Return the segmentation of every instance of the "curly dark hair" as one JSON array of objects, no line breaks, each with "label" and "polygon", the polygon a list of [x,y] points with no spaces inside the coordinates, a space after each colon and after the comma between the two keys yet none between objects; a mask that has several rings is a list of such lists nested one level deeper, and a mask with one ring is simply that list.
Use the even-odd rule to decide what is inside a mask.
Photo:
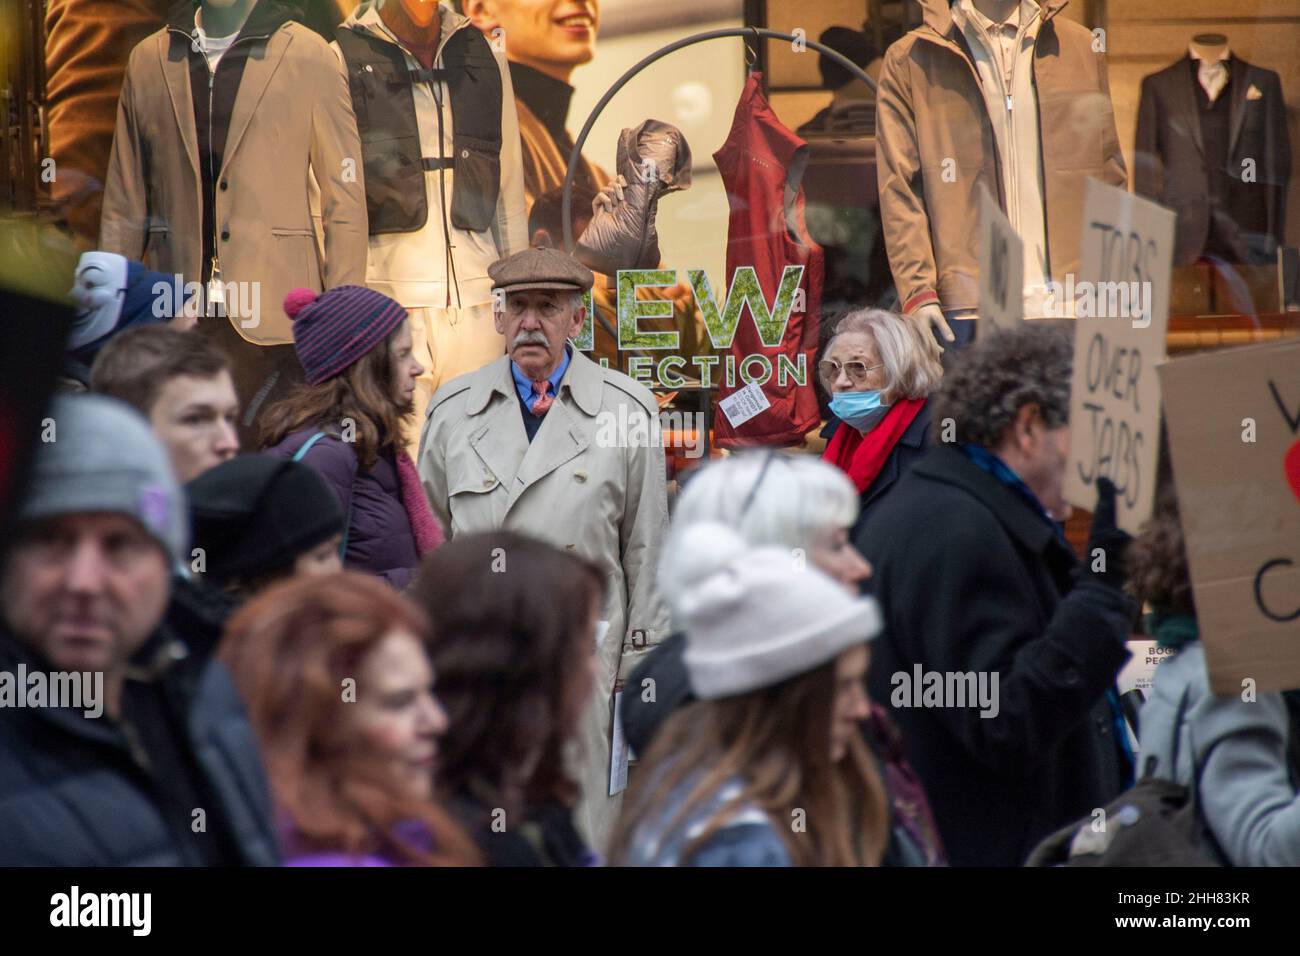
[{"label": "curly dark hair", "polygon": [[[451,728],[441,741],[437,783],[449,798],[470,789],[512,812],[507,791],[518,789],[529,807],[554,801],[572,806],[578,789],[566,772],[565,750],[589,701],[586,680],[592,650],[591,613],[604,597],[604,576],[594,564],[544,543],[513,532],[500,531],[458,537],[427,556],[410,593],[434,621],[430,648],[439,697],[447,712]],[[516,779],[521,767],[530,767],[527,779]]]},{"label": "curly dark hair", "polygon": [[955,356],[932,399],[931,419],[940,426],[930,430],[936,445],[943,441],[945,419],[953,419],[956,441],[994,449],[1013,423],[1021,407],[1037,403],[1048,429],[1068,424],[1073,352],[1073,341],[1063,328],[1026,323],[1014,330],[980,330],[980,339]]},{"label": "curly dark hair", "polygon": [[1195,608],[1178,502],[1172,481],[1164,481],[1158,486],[1152,514],[1128,548],[1125,558],[1128,570],[1128,589],[1138,599],[1165,613],[1195,615]]}]

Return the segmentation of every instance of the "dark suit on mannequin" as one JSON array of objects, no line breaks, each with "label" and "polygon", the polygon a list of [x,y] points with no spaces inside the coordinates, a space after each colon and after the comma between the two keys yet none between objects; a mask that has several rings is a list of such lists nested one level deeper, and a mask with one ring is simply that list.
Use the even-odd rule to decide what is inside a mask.
[{"label": "dark suit on mannequin", "polygon": [[[1134,171],[1134,191],[1174,210],[1178,215],[1173,264],[1187,265],[1207,254],[1229,262],[1264,264],[1275,262],[1276,246],[1284,242],[1286,193],[1290,176],[1291,158],[1285,107],[1278,73],[1250,64],[1233,55],[1228,58],[1228,84],[1212,103],[1197,79],[1197,61],[1188,56],[1142,80],[1137,126]],[[1248,170],[1253,159],[1253,182]]]}]

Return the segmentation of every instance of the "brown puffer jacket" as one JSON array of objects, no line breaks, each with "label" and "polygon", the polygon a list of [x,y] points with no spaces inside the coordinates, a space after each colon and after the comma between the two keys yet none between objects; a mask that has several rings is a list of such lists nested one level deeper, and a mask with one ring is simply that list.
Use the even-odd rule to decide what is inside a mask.
[{"label": "brown puffer jacket", "polygon": [[[978,304],[978,186],[982,181],[1005,209],[1000,161],[974,61],[945,0],[920,0],[924,22],[888,48],[881,71],[877,99],[877,158],[881,211],[890,266],[904,313],[936,300],[946,309],[975,308]],[[1057,16],[1067,0],[1039,0],[1043,21],[1034,48],[1034,83],[1037,91],[1050,276],[1059,281],[1079,268],[1085,180],[1090,176],[1123,189],[1128,179],[1118,140],[1103,54],[1093,48],[1102,45],[1084,26]]]}]

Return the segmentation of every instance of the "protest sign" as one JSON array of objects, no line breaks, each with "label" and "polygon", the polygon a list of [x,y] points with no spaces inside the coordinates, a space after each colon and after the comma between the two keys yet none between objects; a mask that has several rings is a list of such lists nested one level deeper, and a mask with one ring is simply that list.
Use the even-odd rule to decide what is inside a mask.
[{"label": "protest sign", "polygon": [[1174,475],[1201,636],[1215,693],[1237,695],[1248,689],[1260,692],[1300,688],[1300,340],[1292,340],[1198,355],[1166,363],[1159,369]]},{"label": "protest sign", "polygon": [[1023,320],[1024,251],[1023,243],[985,185],[979,184],[979,317],[999,327],[1013,327]]},{"label": "protest sign", "polygon": [[1070,447],[1063,490],[1069,503],[1090,510],[1096,502],[1096,479],[1109,476],[1117,488],[1116,510],[1119,527],[1133,534],[1150,514],[1155,487],[1161,396],[1155,367],[1164,359],[1175,216],[1170,210],[1089,178],[1085,194],[1080,276],[1049,284],[1049,295],[1059,304],[1072,301],[1076,320],[1070,415]]}]

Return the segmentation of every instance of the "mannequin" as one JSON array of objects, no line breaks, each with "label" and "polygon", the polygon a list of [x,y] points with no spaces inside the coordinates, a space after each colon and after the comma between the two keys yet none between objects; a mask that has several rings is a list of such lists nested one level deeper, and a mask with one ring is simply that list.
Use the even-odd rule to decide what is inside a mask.
[{"label": "mannequin", "polygon": [[196,14],[196,26],[201,27],[209,37],[225,37],[237,34],[245,23],[257,0],[204,0]]},{"label": "mannequin", "polygon": [[[361,4],[339,27],[333,47],[344,66],[360,130],[368,212],[369,250],[366,284],[400,302],[410,313],[413,352],[425,370],[416,383],[415,420],[422,421],[429,399],[444,382],[485,365],[504,353],[504,338],[493,325],[490,263],[527,247],[527,216],[517,114],[506,61],[464,16],[433,0],[370,0]],[[418,428],[410,436],[412,455],[418,450]]]},{"label": "mannequin", "polygon": [[1046,282],[1077,270],[1083,217],[1082,186],[1089,176],[1119,186],[1126,180],[1102,56],[1093,50],[1091,33],[1083,26],[1058,15],[1064,3],[1052,0],[922,0],[923,23],[890,47],[885,56],[877,104],[877,152],[885,240],[903,311],[950,343],[971,337],[971,324],[951,321],[975,318],[978,299],[978,252],[972,240],[978,229],[978,185],[984,183],[995,196],[1025,244],[1025,315],[1043,317]]},{"label": "mannequin", "polygon": [[[99,247],[202,285],[205,296],[197,329],[230,355],[243,413],[239,423],[242,443],[256,448],[256,416],[265,403],[281,396],[302,374],[292,348],[292,326],[281,305],[290,288],[318,289],[364,281],[366,259],[364,190],[356,177],[347,175],[347,161],[361,150],[343,73],[322,37],[297,22],[298,9],[280,0],[205,0],[197,10],[181,3],[163,28],[142,41],[132,53],[122,90],[104,195]],[[320,237],[313,228],[313,213],[319,218]],[[321,201],[309,206],[314,189]]]},{"label": "mannequin", "polygon": [[[1020,4],[1020,0],[972,0],[974,8],[993,22],[999,24],[1005,23]],[[919,319],[950,342],[955,342],[955,334],[946,320],[941,306],[936,302],[921,307],[917,314]],[[1026,276],[1030,275],[1030,271],[1026,271]]]},{"label": "mannequin", "polygon": [[437,3],[432,0],[401,0],[397,3],[385,3],[379,8],[380,17],[399,39],[410,48],[427,68],[431,68],[432,52],[425,58],[422,53],[437,45],[441,30],[441,17]]},{"label": "mannequin", "polygon": [[1225,35],[1215,33],[1197,34],[1193,37],[1190,46],[1193,56],[1198,59],[1208,62],[1227,59],[1229,54],[1228,39]]},{"label": "mannequin", "polygon": [[1290,147],[1285,108],[1278,73],[1245,62],[1231,50],[1227,36],[1208,32],[1191,37],[1186,56],[1142,80],[1135,144],[1134,191],[1169,207],[1178,214],[1174,255],[1174,265],[1189,265],[1203,258],[1219,263],[1269,265],[1275,262],[1277,246],[1284,243],[1286,194],[1290,175]]}]

